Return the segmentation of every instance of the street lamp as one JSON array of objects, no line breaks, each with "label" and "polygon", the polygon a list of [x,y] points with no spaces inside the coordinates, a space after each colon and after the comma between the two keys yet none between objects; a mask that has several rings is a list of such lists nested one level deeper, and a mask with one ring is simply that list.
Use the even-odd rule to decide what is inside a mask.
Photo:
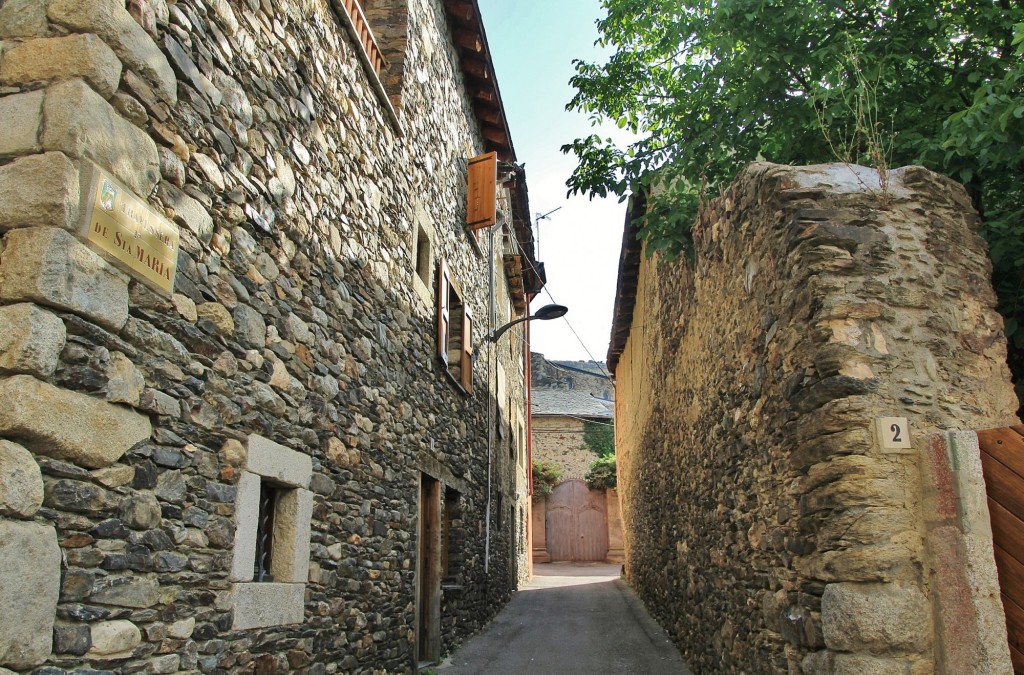
[{"label": "street lamp", "polygon": [[562,305],[554,304],[549,304],[540,308],[532,315],[519,318],[512,321],[498,328],[485,338],[489,342],[496,342],[508,329],[517,324],[536,319],[543,320],[548,320],[558,318],[563,316],[567,313],[568,308]]}]

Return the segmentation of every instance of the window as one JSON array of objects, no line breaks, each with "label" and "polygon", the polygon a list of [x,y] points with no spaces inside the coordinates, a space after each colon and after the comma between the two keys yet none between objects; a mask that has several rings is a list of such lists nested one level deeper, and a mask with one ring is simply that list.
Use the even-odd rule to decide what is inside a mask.
[{"label": "window", "polygon": [[266,480],[260,480],[260,496],[257,526],[256,552],[254,564],[254,580],[260,582],[270,582],[274,580],[271,573],[272,565],[272,558],[274,513],[278,495],[278,490]]},{"label": "window", "polygon": [[442,579],[455,582],[458,578],[459,568],[458,564],[461,538],[458,533],[461,526],[460,493],[451,487],[446,487],[444,493],[441,556]]},{"label": "window", "polygon": [[312,474],[312,458],[254,433],[248,438],[246,461],[237,486],[235,505],[235,542],[231,570],[234,611],[232,629],[237,630],[301,623],[304,617],[304,599],[310,551],[310,535],[313,499],[308,487]]},{"label": "window", "polygon": [[525,429],[522,422],[518,422],[517,437],[516,442],[518,453],[518,464],[522,469],[525,465],[526,448],[525,437]]},{"label": "window", "polygon": [[431,264],[430,238],[422,225],[417,225],[416,230],[416,236],[414,252],[415,270],[416,274],[424,285],[429,285],[430,281]]},{"label": "window", "polygon": [[449,377],[467,394],[472,392],[472,332],[473,322],[471,314],[443,258],[439,263],[437,294],[438,312],[437,353]]},{"label": "window", "polygon": [[496,388],[495,392],[496,410],[495,425],[496,433],[499,439],[504,439],[506,436],[505,430],[506,420],[506,415],[510,414],[511,408],[507,405],[509,401],[507,393],[505,370],[501,363],[497,363],[495,371],[496,375]]},{"label": "window", "polygon": [[[519,346],[521,326],[518,326],[511,330],[508,342],[510,358],[515,362],[517,347]],[[516,319],[516,313],[512,302],[509,300],[508,305],[509,309],[508,314],[508,320]]]}]

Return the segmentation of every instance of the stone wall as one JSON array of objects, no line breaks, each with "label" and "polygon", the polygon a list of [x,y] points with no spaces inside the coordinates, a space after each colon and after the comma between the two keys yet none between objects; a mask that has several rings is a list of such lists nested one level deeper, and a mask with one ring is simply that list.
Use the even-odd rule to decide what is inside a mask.
[{"label": "stone wall", "polygon": [[[627,572],[632,585],[681,646],[691,666],[699,672],[909,673],[958,672],[944,661],[944,633],[938,626],[934,569],[949,568],[942,545],[925,546],[941,466],[925,437],[946,428],[987,428],[1012,423],[1017,406],[1005,364],[1005,343],[990,284],[987,251],[975,231],[978,220],[962,187],[914,166],[891,172],[886,200],[873,170],[840,165],[794,168],[755,163],[702,213],[694,229],[695,257],[668,261],[634,256],[640,274],[633,294],[624,299],[621,270],[619,308],[636,303],[622,321],[629,337],[611,346],[616,378],[618,471],[627,539]],[[910,447],[885,449],[875,421],[883,417],[908,418]],[[972,672],[1010,672],[1003,646],[971,664]],[[997,598],[998,589],[983,584],[972,591]],[[1000,626],[989,617],[972,625]],[[968,495],[973,513],[980,501]]]},{"label": "stone wall", "polygon": [[545,416],[533,416],[532,424],[533,458],[535,462],[552,462],[562,470],[562,480],[584,479],[592,463],[597,459],[597,455],[584,445],[583,434],[584,420],[569,417]]},{"label": "stone wall", "polygon": [[[398,116],[381,99],[337,13],[327,0],[177,0],[8,0],[0,4],[0,293],[0,632],[0,666],[51,675],[87,667],[106,672],[408,672],[416,668],[418,481],[426,471],[457,492],[458,517],[449,525],[455,582],[444,586],[441,640],[449,647],[479,628],[504,602],[525,572],[525,475],[509,457],[510,432],[493,439],[487,412],[489,398],[505,426],[524,419],[522,358],[500,349],[487,369],[479,358],[474,393],[465,395],[435,357],[436,321],[432,282],[417,286],[417,234],[429,234],[431,275],[443,256],[478,321],[472,335],[479,344],[488,327],[488,240],[464,232],[466,159],[485,150],[441,0],[409,0],[401,79],[388,81]],[[239,631],[232,562],[243,475],[263,476],[298,495],[288,518],[310,518],[308,570],[296,569],[303,623]],[[77,237],[85,171],[95,163],[179,226],[182,240],[174,295],[164,298],[100,257]],[[251,464],[256,436],[308,458],[310,473],[295,483]],[[490,540],[485,544],[487,498],[504,508],[491,510]],[[500,402],[496,373],[500,364],[506,381]],[[493,321],[508,320],[507,301]]]},{"label": "stone wall", "polygon": [[533,387],[538,388],[550,387],[575,389],[585,391],[598,398],[609,400],[614,400],[614,385],[606,375],[605,363],[593,361],[550,361],[539,353],[531,352],[531,382]]}]

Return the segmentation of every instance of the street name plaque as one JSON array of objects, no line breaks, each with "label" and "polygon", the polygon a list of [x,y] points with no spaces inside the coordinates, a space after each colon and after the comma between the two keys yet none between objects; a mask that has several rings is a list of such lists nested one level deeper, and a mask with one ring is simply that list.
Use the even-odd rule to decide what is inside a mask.
[{"label": "street name plaque", "polygon": [[179,242],[178,228],[104,170],[90,164],[85,183],[86,197],[81,233],[86,243],[116,265],[155,290],[167,295],[172,293],[176,271]]}]

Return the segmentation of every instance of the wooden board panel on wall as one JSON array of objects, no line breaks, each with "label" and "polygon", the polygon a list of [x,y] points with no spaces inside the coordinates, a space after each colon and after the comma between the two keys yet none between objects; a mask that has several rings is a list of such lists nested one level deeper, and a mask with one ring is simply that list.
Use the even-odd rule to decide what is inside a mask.
[{"label": "wooden board panel on wall", "polygon": [[490,152],[483,155],[477,156],[469,160],[468,171],[467,216],[467,229],[474,230],[492,226],[496,223],[496,192],[497,170],[497,152]]},{"label": "wooden board panel on wall", "polygon": [[992,527],[995,557],[1007,626],[1008,639],[1015,673],[1024,674],[1024,432],[1024,427],[1017,426],[979,431],[978,435]]}]

